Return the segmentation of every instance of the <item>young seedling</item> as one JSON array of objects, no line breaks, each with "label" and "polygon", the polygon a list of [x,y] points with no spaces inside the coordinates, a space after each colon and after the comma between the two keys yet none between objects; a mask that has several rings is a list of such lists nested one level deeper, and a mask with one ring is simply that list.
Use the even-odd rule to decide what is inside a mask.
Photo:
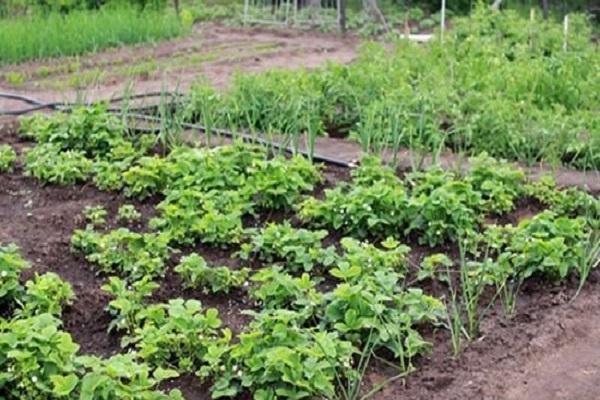
[{"label": "young seedling", "polygon": [[125,204],[118,208],[117,217],[117,221],[125,221],[129,223],[133,223],[139,221],[141,218],[141,213],[136,209],[134,205],[129,204]]}]

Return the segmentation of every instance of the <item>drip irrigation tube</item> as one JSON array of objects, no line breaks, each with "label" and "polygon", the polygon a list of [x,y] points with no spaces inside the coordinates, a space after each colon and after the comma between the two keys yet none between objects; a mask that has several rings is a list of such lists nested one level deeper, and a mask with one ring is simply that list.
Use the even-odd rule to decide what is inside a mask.
[{"label": "drip irrigation tube", "polygon": [[[43,109],[60,110],[68,111],[78,104],[65,102],[45,103],[37,99],[21,95],[9,93],[0,93],[0,97],[23,102],[33,105],[33,107],[12,111],[1,111],[0,116],[7,115],[18,116]],[[245,133],[241,133],[237,134],[227,129],[211,128],[210,131],[214,134],[231,138],[240,138],[246,142],[256,143],[285,151],[289,153],[298,153],[310,159],[311,155],[306,151],[300,150],[296,150],[289,146]],[[144,106],[146,107],[131,108],[123,113],[121,109],[108,109],[109,112],[116,113],[122,113],[125,117],[152,122],[163,122],[161,118],[138,113],[150,108],[154,108],[157,106]],[[123,96],[107,100],[111,103],[125,100],[162,96],[178,97],[182,94],[170,92],[147,92],[149,93],[135,94],[128,96]],[[346,168],[350,168],[353,163],[342,160],[318,154],[313,154],[312,159],[317,161]],[[201,125],[189,123],[180,123],[181,127],[207,133],[207,128]],[[135,128],[127,127],[135,130],[155,133],[160,131],[160,128]]]},{"label": "drip irrigation tube", "polygon": [[[32,105],[34,106],[12,111],[0,111],[0,116],[9,115],[13,116],[24,115],[28,113],[44,109],[59,110],[63,109],[66,111],[71,108],[75,107],[80,104],[67,102],[55,102],[45,103],[40,100],[26,96],[17,94],[0,92],[0,98],[19,101]],[[165,97],[178,98],[182,97],[182,94],[175,92],[162,91],[164,92],[151,92],[134,94],[127,96],[121,96],[101,101],[102,102],[113,103],[151,97]],[[159,105],[151,105],[149,106],[135,107],[130,109],[139,112],[155,109]],[[115,108],[109,108],[108,111],[113,112],[121,111],[121,109]]]},{"label": "drip irrigation tube", "polygon": [[[246,133],[241,133],[237,134],[229,130],[220,128],[213,128],[209,130],[214,134],[231,138],[240,138],[244,141],[250,143],[255,143],[271,147],[291,153],[298,153],[309,159],[310,155],[307,151],[300,150],[296,150],[291,147],[262,138]],[[346,168],[350,168],[354,163],[314,153],[312,157],[313,160]],[[161,118],[142,114],[130,113],[126,113],[125,116],[140,120],[155,122],[162,122]],[[205,126],[189,123],[180,123],[180,126],[184,128],[200,131],[206,134],[207,130]],[[151,131],[156,132],[160,130],[160,128],[142,128],[140,129],[147,132]],[[132,128],[136,130],[141,128]]]}]

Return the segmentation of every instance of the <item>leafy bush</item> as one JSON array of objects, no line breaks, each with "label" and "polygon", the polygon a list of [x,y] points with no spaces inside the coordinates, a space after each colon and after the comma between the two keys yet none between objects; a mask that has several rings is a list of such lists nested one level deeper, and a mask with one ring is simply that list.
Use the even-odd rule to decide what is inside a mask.
[{"label": "leafy bush", "polygon": [[299,270],[310,271],[317,265],[330,266],[336,258],[335,249],[331,247],[323,249],[321,243],[328,233],[324,230],[314,231],[293,228],[287,221],[282,224],[271,223],[267,227],[259,229],[247,229],[246,232],[251,242],[242,244],[239,254],[244,261],[256,256],[259,260],[269,263],[277,262],[282,264],[287,271],[295,272]]},{"label": "leafy bush", "polygon": [[390,238],[387,239],[381,243],[383,249],[378,248],[372,244],[360,242],[351,238],[343,238],[340,243],[343,250],[343,254],[337,262],[337,266],[329,271],[331,275],[345,282],[355,282],[367,274],[371,274],[378,271],[392,271],[402,274],[406,272],[407,262],[406,258],[410,248],[401,244]]},{"label": "leafy bush", "polygon": [[129,204],[125,204],[120,206],[117,212],[117,220],[126,222],[131,223],[136,222],[140,220],[142,216],[140,212],[136,209],[134,205]]},{"label": "leafy bush", "polygon": [[249,268],[243,268],[239,270],[233,270],[225,266],[221,267],[210,267],[203,258],[195,253],[188,256],[183,257],[180,263],[174,269],[181,277],[186,286],[194,288],[201,288],[206,293],[210,292],[213,293],[228,293],[234,288],[241,288],[247,281],[250,270]]},{"label": "leafy bush", "polygon": [[412,217],[406,233],[417,232],[420,243],[426,243],[432,246],[443,243],[447,240],[455,241],[472,233],[477,227],[479,221],[477,211],[482,201],[479,192],[475,191],[469,182],[465,181],[453,180],[451,176],[438,169],[434,169],[423,173],[416,173],[411,177],[416,183],[407,204],[406,214]]},{"label": "leafy bush", "polygon": [[266,209],[272,209],[289,208],[296,203],[301,193],[309,191],[313,189],[315,184],[320,182],[321,178],[315,165],[301,156],[294,156],[290,160],[281,156],[268,160],[262,160],[255,162],[247,172],[249,174],[248,181],[245,187],[251,192],[253,201],[258,207]]},{"label": "leafy bush", "polygon": [[364,166],[359,166],[353,173],[354,179],[350,185],[340,185],[333,189],[326,189],[324,201],[309,197],[298,206],[298,215],[300,219],[313,225],[327,227],[344,232],[359,238],[372,237],[379,238],[401,233],[406,222],[404,213],[407,203],[407,197],[406,192],[400,180],[391,178],[385,167],[369,163]]},{"label": "leafy bush", "polygon": [[102,286],[102,290],[108,293],[115,298],[108,303],[107,311],[114,317],[109,326],[109,331],[115,330],[125,331],[128,335],[132,335],[137,327],[141,326],[141,313],[146,307],[144,300],[152,295],[154,291],[160,285],[151,281],[148,276],[134,282],[130,286],[126,281],[114,276],[109,278],[108,283]]},{"label": "leafy bush", "polygon": [[163,234],[145,233],[137,233],[124,228],[120,228],[103,235],[91,229],[81,230],[76,230],[72,238],[72,247],[83,253],[88,261],[97,264],[104,273],[119,273],[127,279],[136,280],[145,276],[161,276],[164,272],[164,262],[170,253],[169,242],[169,237]]},{"label": "leafy bush", "polygon": [[27,175],[35,178],[45,183],[56,183],[62,185],[69,185],[86,180],[91,172],[92,168],[92,161],[86,158],[82,152],[78,151],[60,151],[59,148],[51,144],[47,144],[38,146],[26,152],[25,163],[25,170]]},{"label": "leafy bush", "polygon": [[20,297],[23,289],[19,281],[22,272],[26,269],[30,267],[30,265],[26,260],[22,258],[17,247],[14,245],[9,245],[7,246],[0,246],[0,304],[12,302]]},{"label": "leafy bush", "polygon": [[80,387],[80,400],[108,400],[115,399],[148,400],[184,400],[179,390],[172,390],[167,394],[156,389],[161,382],[178,376],[177,372],[169,369],[157,368],[153,370],[146,364],[138,362],[134,353],[115,355],[107,359],[103,359],[92,356],[84,356],[78,357],[77,362],[81,369],[85,371],[82,375]]},{"label": "leafy bush", "polygon": [[275,310],[280,309],[289,309],[297,312],[303,315],[305,319],[311,318],[322,304],[322,294],[316,289],[317,282],[311,279],[310,274],[304,273],[299,277],[294,277],[283,271],[281,267],[275,266],[262,269],[252,276],[252,281],[256,282],[260,285],[251,291],[251,297],[259,302],[262,308]]},{"label": "leafy bush", "polygon": [[473,157],[469,160],[471,164],[467,180],[472,185],[473,189],[479,192],[482,198],[482,210],[489,212],[494,212],[500,214],[513,210],[516,199],[523,194],[523,185],[525,181],[525,175],[523,171],[505,163],[494,159],[483,153],[477,157]]},{"label": "leafy bush", "polygon": [[522,221],[512,232],[509,243],[498,259],[498,263],[507,265],[518,276],[525,279],[535,274],[543,275],[553,279],[562,279],[572,272],[577,271],[584,254],[584,244],[588,234],[585,229],[585,221],[581,218],[560,217],[550,211],[545,211],[530,219]]},{"label": "leafy bush", "polygon": [[51,271],[42,275],[36,275],[32,280],[28,280],[25,285],[26,289],[21,301],[23,305],[21,310],[17,310],[17,315],[28,317],[41,314],[49,314],[60,317],[63,307],[71,304],[75,296],[70,284],[64,281],[56,274]]},{"label": "leafy bush", "polygon": [[73,342],[69,334],[59,329],[60,321],[49,314],[41,314],[27,318],[17,318],[6,321],[0,318],[0,372],[0,390],[7,399],[57,399],[69,394],[77,383],[76,368],[74,358],[79,348],[77,344]]},{"label": "leafy bush", "polygon": [[220,335],[218,329],[222,326],[216,309],[211,308],[204,311],[200,302],[195,300],[174,299],[165,304],[157,304],[148,306],[141,314],[142,324],[128,342],[135,344],[142,358],[153,365],[169,368],[173,367],[179,371],[195,372],[204,364],[204,357],[209,345],[227,344],[231,338],[231,332],[225,328]]},{"label": "leafy bush", "polygon": [[17,158],[15,151],[13,150],[11,146],[5,144],[0,146],[0,173],[5,172],[12,172],[14,164]]},{"label": "leafy bush", "polygon": [[[256,399],[295,398],[331,398],[335,396],[336,379],[349,373],[351,357],[356,351],[349,342],[340,339],[336,332],[319,330],[314,328],[304,328],[298,324],[296,312],[282,310],[273,310],[254,314],[255,319],[250,325],[248,331],[240,334],[238,343],[224,349],[213,345],[210,351],[212,358],[217,361],[208,365],[199,372],[201,376],[215,375],[215,382],[212,387],[212,398],[232,397],[246,389],[250,390]],[[219,364],[225,368],[220,369]]]}]

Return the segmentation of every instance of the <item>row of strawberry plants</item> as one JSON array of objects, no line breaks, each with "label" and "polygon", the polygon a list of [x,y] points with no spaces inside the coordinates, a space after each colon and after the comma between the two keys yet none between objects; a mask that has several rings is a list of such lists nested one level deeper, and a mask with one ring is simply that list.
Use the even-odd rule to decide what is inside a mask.
[{"label": "row of strawberry plants", "polygon": [[[465,178],[438,169],[410,174],[402,182],[390,168],[382,167],[375,158],[363,158],[360,168],[353,171],[353,181],[326,192],[324,200],[306,199],[298,208],[300,217],[304,222],[342,230],[355,236],[376,238],[391,235],[404,235],[416,232],[420,241],[433,245],[470,235],[488,213],[502,214],[514,208],[515,200],[527,192],[553,207],[578,207],[570,213],[593,212],[589,219],[594,220],[593,199],[578,191],[556,191],[546,181],[524,187],[524,173],[483,155],[472,160],[470,171]],[[309,190],[321,180],[316,169],[299,157],[286,162],[283,158],[268,159],[263,151],[254,147],[232,146],[210,151],[182,148],[174,151],[165,158],[151,157],[130,158],[131,166],[115,181],[124,182],[126,194],[142,197],[155,193],[164,193],[165,199],[158,207],[162,214],[150,224],[164,233],[156,243],[168,241],[193,243],[197,236],[209,243],[227,244],[241,240],[243,233],[241,216],[268,208],[289,208],[302,192]],[[108,147],[133,147],[118,128],[107,128],[119,124],[97,109],[80,110],[72,116],[33,119],[24,131],[34,131],[42,145],[53,143],[67,151],[79,150],[96,157],[108,152]],[[143,240],[143,236],[122,231],[113,233],[117,242]],[[256,246],[264,247],[267,230],[260,235],[250,233]],[[93,132],[84,149],[79,143],[82,130]],[[277,231],[285,228],[271,229],[275,236],[286,233]],[[128,239],[119,239],[118,236],[134,236]],[[207,213],[197,213],[196,209],[204,209]],[[249,244],[243,244],[247,254]],[[226,212],[217,212],[223,206]]]}]

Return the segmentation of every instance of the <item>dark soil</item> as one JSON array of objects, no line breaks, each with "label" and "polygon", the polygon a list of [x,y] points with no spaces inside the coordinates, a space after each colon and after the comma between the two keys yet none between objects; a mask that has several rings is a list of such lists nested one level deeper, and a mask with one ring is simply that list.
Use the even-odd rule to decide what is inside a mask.
[{"label": "dark soil", "polygon": [[[597,272],[591,275],[589,284],[575,301],[570,302],[578,283],[569,281],[559,285],[534,280],[523,287],[515,317],[507,321],[499,307],[492,310],[483,323],[480,337],[466,346],[459,357],[454,360],[447,330],[441,328],[427,333],[427,338],[434,344],[432,353],[415,361],[417,371],[404,380],[395,380],[373,398],[385,400],[399,399],[414,400],[552,400],[556,399],[585,400],[600,400],[600,276]],[[85,224],[81,216],[83,208],[90,205],[103,205],[109,212],[109,228],[114,228],[116,211],[121,204],[134,204],[143,214],[142,223],[129,227],[140,231],[154,214],[154,206],[159,199],[143,202],[132,201],[119,194],[102,192],[89,185],[67,186],[44,186],[22,175],[22,170],[18,169],[12,174],[0,174],[0,243],[16,243],[32,265],[23,278],[47,271],[54,271],[73,286],[77,299],[63,314],[64,326],[81,346],[81,352],[107,356],[120,351],[119,335],[106,333],[110,318],[105,311],[109,298],[100,288],[106,277],[97,274],[92,266],[69,249],[72,232]],[[174,258],[153,300],[162,301],[178,297],[199,299],[207,307],[217,307],[225,324],[238,333],[248,321],[240,310],[252,308],[251,302],[243,289],[226,295],[206,295],[198,291],[186,289],[171,268],[183,253]],[[187,399],[209,399],[208,386],[190,374],[165,384],[165,388],[180,387]],[[230,258],[229,251],[203,246],[198,246],[185,252],[196,251],[214,265],[241,266]],[[384,381],[398,372],[377,361],[368,371],[365,383],[376,384]],[[539,205],[525,199],[515,212],[501,219],[500,223],[514,223],[539,211]],[[314,192],[319,196],[324,188],[348,177],[348,171],[329,167],[324,172],[326,183]],[[430,249],[414,245],[411,260],[416,265],[425,255],[435,251],[454,252],[451,248]],[[0,134],[0,143],[10,143],[20,151],[27,145],[13,134]]]}]

